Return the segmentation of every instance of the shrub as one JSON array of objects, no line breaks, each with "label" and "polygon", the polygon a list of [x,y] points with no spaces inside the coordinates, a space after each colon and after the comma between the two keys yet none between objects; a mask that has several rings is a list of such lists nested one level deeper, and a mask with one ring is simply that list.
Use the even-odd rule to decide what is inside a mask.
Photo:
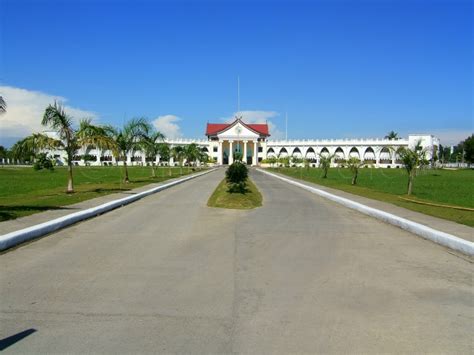
[{"label": "shrub", "polygon": [[228,168],[226,172],[226,178],[228,183],[231,183],[236,184],[245,182],[248,176],[248,168],[244,164],[239,161],[237,161],[228,167]]},{"label": "shrub", "polygon": [[244,193],[246,189],[245,190],[246,184],[246,180],[248,176],[248,169],[246,165],[239,161],[237,161],[228,167],[226,174],[226,180],[229,185],[229,192],[237,192]]},{"label": "shrub", "polygon": [[54,170],[54,167],[53,162],[50,158],[49,159],[45,153],[41,153],[39,154],[38,155],[36,161],[33,166],[34,170],[39,170],[43,169]]}]

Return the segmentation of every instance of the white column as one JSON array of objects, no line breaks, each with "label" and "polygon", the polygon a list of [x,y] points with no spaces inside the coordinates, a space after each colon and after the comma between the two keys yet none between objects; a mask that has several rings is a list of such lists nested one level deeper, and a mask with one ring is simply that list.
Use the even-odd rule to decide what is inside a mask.
[{"label": "white column", "polygon": [[243,140],[244,146],[243,158],[242,160],[246,165],[247,163],[247,145],[248,141],[245,140],[244,142]]},{"label": "white column", "polygon": [[233,141],[229,141],[229,164],[230,166],[233,162]]},{"label": "white column", "polygon": [[98,149],[96,149],[96,165],[100,165],[99,166],[101,165],[101,159],[100,161],[101,155],[101,151]]},{"label": "white column", "polygon": [[127,159],[126,157],[127,161],[127,165],[130,165],[128,166],[132,165],[131,156],[130,154],[127,154]]},{"label": "white column", "polygon": [[223,141],[219,141],[218,144],[218,152],[217,163],[218,165],[222,165],[223,163],[223,151],[222,149],[223,145]]},{"label": "white column", "polygon": [[258,157],[257,156],[258,152],[257,147],[257,141],[253,141],[253,146],[254,144],[253,150],[254,148],[253,160],[252,165],[257,165],[258,161]]}]

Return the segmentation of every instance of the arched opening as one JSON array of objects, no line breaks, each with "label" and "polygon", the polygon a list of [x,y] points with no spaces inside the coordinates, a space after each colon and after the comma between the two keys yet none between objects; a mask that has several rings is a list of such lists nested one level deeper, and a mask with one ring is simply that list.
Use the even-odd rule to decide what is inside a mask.
[{"label": "arched opening", "polygon": [[352,147],[349,153],[349,158],[355,158],[360,160],[360,155],[358,149],[356,147]]},{"label": "arched opening", "polygon": [[373,148],[369,147],[365,150],[364,155],[364,163],[369,164],[375,164],[376,162],[375,152],[374,152]]},{"label": "arched opening", "polygon": [[279,153],[279,157],[287,157],[288,155],[288,153],[285,147],[281,148],[281,149]]},{"label": "arched opening", "polygon": [[316,153],[312,147],[311,147],[307,150],[305,158],[311,163],[316,163],[317,161]]},{"label": "arched opening", "polygon": [[390,151],[387,147],[383,147],[381,150],[380,155],[380,164],[391,164],[392,162]]},{"label": "arched opening", "polygon": [[334,161],[337,163],[343,163],[345,160],[345,156],[343,151],[341,147],[338,147],[335,152],[335,156]]},{"label": "arched opening", "polygon": [[329,150],[325,147],[321,150],[320,155],[323,156],[327,157],[329,154]]},{"label": "arched opening", "polygon": [[295,148],[294,149],[292,155],[293,157],[298,158],[302,158],[302,154],[300,149],[297,147]]},{"label": "arched opening", "polygon": [[267,157],[274,157],[276,156],[275,152],[273,148],[269,148],[267,151]]}]

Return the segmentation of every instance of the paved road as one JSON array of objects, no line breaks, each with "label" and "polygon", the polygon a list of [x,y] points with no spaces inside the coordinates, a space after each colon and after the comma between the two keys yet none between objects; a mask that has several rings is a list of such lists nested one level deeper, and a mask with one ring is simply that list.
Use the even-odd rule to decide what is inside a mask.
[{"label": "paved road", "polygon": [[473,264],[441,247],[257,172],[251,174],[264,196],[264,207],[250,211],[239,211],[207,208],[206,201],[224,174],[221,170],[178,186],[97,218],[80,224],[0,256],[0,337],[5,338],[29,329],[37,330],[7,348],[6,352],[33,353],[243,353],[375,353],[388,352],[473,353]]}]

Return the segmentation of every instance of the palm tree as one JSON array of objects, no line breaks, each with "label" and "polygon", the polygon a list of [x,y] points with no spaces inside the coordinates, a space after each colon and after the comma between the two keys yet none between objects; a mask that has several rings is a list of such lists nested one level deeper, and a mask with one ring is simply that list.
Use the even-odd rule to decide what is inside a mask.
[{"label": "palm tree", "polygon": [[30,158],[33,163],[36,157],[43,149],[50,148],[59,148],[57,140],[50,137],[44,134],[39,133],[35,133],[22,139],[18,141],[12,146],[11,150],[13,158],[18,159],[26,159]]},{"label": "palm tree", "polygon": [[[143,148],[145,152],[147,158],[156,158],[156,155],[158,155],[160,150],[160,146],[163,142],[165,138],[164,134],[155,130],[150,131],[144,138],[142,142]],[[151,165],[152,171],[152,177],[156,177],[155,165],[153,161]]]},{"label": "palm tree", "polygon": [[191,143],[193,144],[190,144],[184,148],[184,155],[187,162],[191,164],[191,163],[196,164],[200,157],[202,152],[196,143]]},{"label": "palm tree", "polygon": [[136,118],[129,121],[120,129],[109,126],[107,128],[108,134],[114,141],[116,145],[116,149],[115,154],[116,158],[123,161],[124,171],[124,183],[130,183],[127,164],[127,155],[132,154],[143,146],[143,141],[146,140],[147,133],[151,131],[151,127],[148,121],[144,118]]},{"label": "palm tree", "polygon": [[335,154],[330,155],[328,154],[319,154],[320,160],[320,165],[319,165],[323,171],[323,178],[327,178],[328,171],[331,165],[332,160],[335,156]]},{"label": "palm tree", "polygon": [[172,176],[171,165],[169,164],[170,156],[170,148],[168,144],[163,142],[158,144],[158,153],[160,157],[160,161],[167,161],[168,163],[168,168],[169,176]]},{"label": "palm tree", "polygon": [[68,168],[68,176],[67,193],[74,193],[73,174],[73,158],[81,147],[92,145],[104,149],[115,149],[114,142],[107,136],[104,128],[92,124],[90,120],[81,120],[79,129],[74,129],[72,118],[66,113],[61,105],[56,102],[53,105],[49,105],[46,109],[41,123],[44,126],[48,126],[57,132],[59,138],[53,138],[46,135],[37,133],[29,136],[20,141],[15,144],[14,153],[17,156],[28,154],[34,157],[39,152],[44,149],[61,149],[65,151]]},{"label": "palm tree", "polygon": [[73,179],[73,158],[78,150],[84,146],[93,145],[100,149],[108,149],[115,150],[115,143],[107,136],[106,131],[103,127],[97,126],[92,124],[90,119],[81,120],[80,125],[78,130],[74,130],[72,117],[66,114],[62,106],[55,101],[54,105],[49,105],[46,109],[41,122],[43,126],[48,126],[57,132],[59,137],[55,145],[65,150],[67,158],[68,172],[68,181],[67,192],[70,193],[74,192]]},{"label": "palm tree", "polygon": [[426,153],[426,149],[421,148],[421,142],[418,142],[413,149],[402,147],[397,150],[398,155],[407,172],[408,176],[407,195],[411,195],[412,194],[414,179],[416,175],[417,168],[421,167],[428,163],[425,157]]},{"label": "palm tree", "polygon": [[6,112],[6,108],[7,106],[5,101],[3,97],[1,95],[0,98],[0,114],[4,113]]},{"label": "palm tree", "polygon": [[391,140],[395,140],[399,139],[398,133],[392,130],[393,131],[391,131],[383,138]]},{"label": "palm tree", "polygon": [[173,159],[178,161],[180,166],[180,173],[182,176],[182,171],[183,161],[185,158],[185,148],[182,146],[181,146],[177,145],[179,146],[174,146],[171,150],[171,155],[173,158]]},{"label": "palm tree", "polygon": [[351,184],[356,186],[359,169],[363,164],[359,159],[355,157],[352,157],[347,160],[347,164],[349,169],[352,173],[353,174]]},{"label": "palm tree", "polygon": [[[204,163],[205,166],[207,166],[207,164],[209,161],[209,156],[206,151],[202,150],[199,149],[198,160],[200,163]],[[201,167],[201,164],[200,165]]]}]

